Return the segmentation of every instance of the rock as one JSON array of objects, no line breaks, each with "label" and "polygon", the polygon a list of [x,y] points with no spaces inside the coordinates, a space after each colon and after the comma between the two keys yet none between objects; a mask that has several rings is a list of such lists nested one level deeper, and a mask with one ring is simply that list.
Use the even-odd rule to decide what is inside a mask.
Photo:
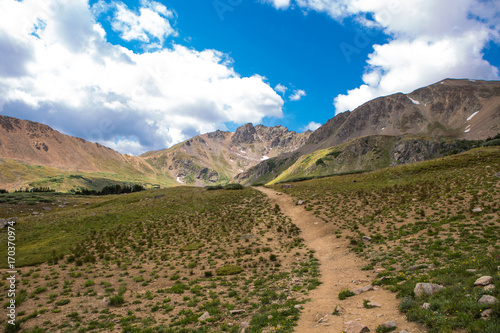
[{"label": "rock", "polygon": [[302,200],[298,200],[296,204],[297,205],[303,205],[305,202]]},{"label": "rock", "polygon": [[64,205],[60,205],[57,207],[62,208],[66,208],[66,206]]},{"label": "rock", "polygon": [[375,290],[374,289],[372,285],[367,285],[367,286],[353,290],[352,292],[357,295],[358,295],[365,292],[371,291]]},{"label": "rock", "polygon": [[85,205],[90,205],[91,203],[90,202],[86,202]]},{"label": "rock", "polygon": [[493,291],[495,289],[495,285],[494,284],[490,284],[486,286],[483,288],[485,291]]},{"label": "rock", "polygon": [[493,277],[489,276],[483,276],[481,277],[475,281],[474,286],[486,286],[493,283]]},{"label": "rock", "polygon": [[393,329],[397,328],[397,323],[394,321],[387,321],[383,323],[379,326],[389,329]]},{"label": "rock", "polygon": [[482,209],[478,207],[471,210],[473,211],[471,212],[476,213],[481,213],[482,211]]},{"label": "rock", "polygon": [[248,322],[241,322],[240,325],[241,328],[248,328],[250,326]]},{"label": "rock", "polygon": [[494,297],[489,295],[484,295],[479,299],[478,303],[480,304],[491,305],[495,304],[498,300]]},{"label": "rock", "polygon": [[500,178],[500,171],[498,174],[497,172],[494,176],[498,178]]},{"label": "rock", "polygon": [[240,314],[245,312],[245,310],[241,309],[239,310],[230,310],[230,314],[234,315],[235,314]]},{"label": "rock", "polygon": [[364,242],[371,242],[372,238],[371,240],[371,237],[367,236],[363,236],[362,239]]},{"label": "rock", "polygon": [[444,286],[430,283],[417,283],[414,289],[414,292],[416,296],[427,295],[431,295],[436,293],[440,290],[444,288]]},{"label": "rock", "polygon": [[69,205],[71,203],[67,202],[62,203],[65,205]]},{"label": "rock", "polygon": [[402,330],[398,333],[411,333],[409,331],[405,329],[406,330]]},{"label": "rock", "polygon": [[383,306],[379,303],[373,302],[371,301],[366,304],[370,307],[376,307],[378,308]]},{"label": "rock", "polygon": [[105,304],[109,303],[109,299],[105,297],[103,299],[103,303],[105,303]]},{"label": "rock", "polygon": [[52,210],[52,208],[50,207],[43,207],[43,210],[48,211]]},{"label": "rock", "polygon": [[293,307],[296,309],[302,309],[302,305],[298,304]]},{"label": "rock", "polygon": [[430,303],[424,303],[421,307],[421,308],[426,309],[430,309]]},{"label": "rock", "polygon": [[370,332],[370,329],[366,326],[360,323],[353,321],[346,323],[346,328],[344,332],[345,333],[359,333]]},{"label": "rock", "polygon": [[430,266],[426,264],[418,264],[420,265],[416,265],[409,267],[410,272],[411,271],[414,271],[418,269],[428,268]]},{"label": "rock", "polygon": [[466,269],[466,273],[467,272],[473,273],[477,271],[477,269]]},{"label": "rock", "polygon": [[39,212],[36,212],[36,211],[31,214],[35,216],[39,215]]},{"label": "rock", "polygon": [[486,310],[481,313],[481,317],[484,319],[491,316],[493,314],[493,310],[492,309],[488,309]]},{"label": "rock", "polygon": [[209,319],[210,317],[210,315],[208,311],[205,311],[198,319],[199,321],[203,321]]}]

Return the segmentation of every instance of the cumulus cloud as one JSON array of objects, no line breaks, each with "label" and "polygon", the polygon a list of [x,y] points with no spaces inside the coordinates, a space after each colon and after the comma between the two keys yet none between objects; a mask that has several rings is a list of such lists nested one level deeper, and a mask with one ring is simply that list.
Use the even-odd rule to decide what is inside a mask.
[{"label": "cumulus cloud", "polygon": [[292,95],[289,97],[290,101],[298,101],[302,99],[302,97],[304,97],[306,96],[306,92],[304,90],[298,89],[296,90],[294,90]]},{"label": "cumulus cloud", "polygon": [[[449,77],[454,78],[499,79],[499,69],[493,66],[484,59],[483,49],[491,42],[500,43],[500,3],[495,0],[406,0],[295,0],[296,5],[305,10],[324,12],[336,20],[341,21],[347,18],[352,18],[367,29],[382,31],[391,38],[385,45],[373,45],[374,52],[370,54],[362,77],[364,84],[333,99],[337,112],[351,110],[372,98],[401,91],[407,92]],[[359,53],[359,49],[371,45],[369,36],[365,34],[360,40],[347,41],[342,45],[348,53]],[[361,46],[361,41],[367,41],[366,45]]]},{"label": "cumulus cloud", "polygon": [[157,41],[158,45],[162,45],[165,39],[171,36],[176,36],[178,33],[171,25],[169,20],[174,18],[174,12],[168,9],[162,4],[152,1],[143,1],[140,2],[142,6],[137,13],[129,9],[125,4],[121,3],[115,4],[116,10],[112,23],[113,30],[120,33],[120,37],[126,41],[137,40],[143,42],[149,43],[153,41]]},{"label": "cumulus cloud", "polygon": [[[216,50],[194,50],[174,43],[168,48],[163,47],[153,52],[136,53],[119,45],[110,44],[106,39],[106,33],[93,15],[111,12],[111,21],[129,22],[129,30],[122,28],[123,37],[156,44],[175,34],[171,26],[165,25],[174,13],[159,3],[142,1],[138,12],[133,12],[120,3],[99,2],[90,9],[87,0],[62,1],[58,0],[39,1],[35,0],[5,0],[0,3],[0,56],[4,59],[15,59],[9,67],[0,65],[0,113],[46,123],[65,133],[101,143],[117,149],[121,152],[138,154],[148,150],[165,148],[192,136],[224,127],[225,121],[240,124],[248,122],[259,123],[265,117],[282,117],[283,100],[261,76],[242,77],[232,68],[232,61],[227,55]],[[142,22],[142,15],[158,15],[165,24],[155,28]]]},{"label": "cumulus cloud", "polygon": [[322,124],[312,121],[301,130],[305,131],[309,131],[307,130],[314,131],[320,127],[321,125]]}]

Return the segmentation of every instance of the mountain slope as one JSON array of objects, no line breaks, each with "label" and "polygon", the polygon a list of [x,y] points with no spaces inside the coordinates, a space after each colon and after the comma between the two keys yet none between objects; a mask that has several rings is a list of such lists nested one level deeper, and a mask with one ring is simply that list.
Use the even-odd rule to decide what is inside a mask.
[{"label": "mountain slope", "polygon": [[[13,188],[25,186],[34,181],[40,186],[50,186],[54,188],[61,188],[61,180],[50,185],[50,181],[43,182],[44,178],[52,178],[58,175],[86,175],[90,177],[93,173],[95,178],[106,178],[124,181],[136,181],[155,183],[159,182],[164,186],[174,182],[170,179],[157,179],[158,173],[154,168],[140,157],[124,155],[97,143],[92,143],[82,139],[62,134],[43,124],[4,116],[0,116],[0,168],[4,172],[0,173],[0,182],[2,188]],[[75,186],[80,184],[73,182]],[[68,186],[62,186],[65,190]],[[92,181],[88,185],[92,186]]]},{"label": "mountain slope", "polygon": [[254,126],[249,123],[237,129],[234,133],[230,132],[217,131],[197,136],[166,150],[151,152],[142,155],[151,165],[160,170],[166,175],[176,179],[180,184],[201,185],[229,182],[236,175],[257,164],[262,161],[297,149],[305,144],[311,133],[310,131],[303,133],[297,133],[290,131],[283,126],[267,127],[260,125]]},{"label": "mountain slope", "polygon": [[[398,137],[407,134],[417,135],[421,137],[438,138],[448,138],[474,140],[483,139],[494,136],[500,132],[500,81],[487,81],[453,80],[447,79],[430,86],[419,89],[409,94],[400,93],[375,99],[364,104],[353,111],[339,114],[311,134],[306,144],[297,150],[262,163],[237,176],[236,181],[246,184],[262,180],[269,181],[275,178],[288,167],[292,165],[302,156],[324,149],[348,142],[359,137],[378,135]],[[276,171],[276,165],[281,169]],[[265,174],[274,171],[272,175]]]}]

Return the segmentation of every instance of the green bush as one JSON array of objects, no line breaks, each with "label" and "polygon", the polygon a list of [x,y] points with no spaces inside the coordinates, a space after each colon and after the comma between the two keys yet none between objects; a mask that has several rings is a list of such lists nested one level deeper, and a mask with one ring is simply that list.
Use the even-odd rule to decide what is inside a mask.
[{"label": "green bush", "polygon": [[244,189],[244,186],[240,184],[228,184],[223,188],[226,190],[240,190]]},{"label": "green bush", "polygon": [[199,242],[195,243],[194,243],[183,246],[180,250],[183,251],[192,251],[197,250],[204,246],[206,244]]},{"label": "green bush", "polygon": [[348,289],[343,289],[340,293],[339,291],[338,297],[340,300],[344,300],[355,295],[353,292]]},{"label": "green bush", "polygon": [[235,265],[227,265],[216,269],[216,271],[217,275],[233,275],[241,273],[244,270],[240,267]]},{"label": "green bush", "polygon": [[124,302],[124,297],[121,295],[114,295],[109,298],[109,305],[114,306],[121,306],[125,301]]}]

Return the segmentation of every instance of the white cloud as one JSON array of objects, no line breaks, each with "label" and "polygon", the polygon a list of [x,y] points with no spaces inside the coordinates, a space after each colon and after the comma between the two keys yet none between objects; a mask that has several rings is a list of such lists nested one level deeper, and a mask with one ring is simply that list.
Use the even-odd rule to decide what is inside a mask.
[{"label": "white cloud", "polygon": [[304,90],[298,89],[296,90],[294,90],[293,94],[289,97],[290,101],[298,101],[302,99],[302,97],[304,97],[306,96],[306,92]]},{"label": "white cloud", "polygon": [[[484,58],[483,49],[491,42],[500,43],[500,3],[495,0],[363,0],[295,0],[296,4],[304,10],[311,10],[326,13],[334,19],[340,21],[346,18],[352,18],[368,29],[380,29],[392,38],[385,44],[373,46],[375,51],[369,55],[363,78],[363,85],[335,98],[334,103],[337,112],[350,110],[373,98],[401,91],[407,92],[446,78],[499,79],[499,69],[488,63]],[[365,34],[366,44],[356,40],[346,42],[351,51],[371,46],[370,37]]]},{"label": "white cloud", "polygon": [[322,124],[312,121],[301,130],[305,131],[309,131],[307,130],[314,131],[320,127],[321,125]]},{"label": "white cloud", "polygon": [[143,0],[138,14],[131,10],[124,3],[116,3],[116,10],[112,23],[112,29],[120,33],[120,37],[127,41],[136,40],[148,43],[156,41],[160,47],[164,42],[165,38],[178,35],[177,31],[172,27],[169,20],[174,17],[174,13],[161,4],[153,1],[145,1]]},{"label": "white cloud", "polygon": [[285,94],[288,89],[287,87],[281,84],[277,84],[274,89],[275,91],[279,92],[283,95]]},{"label": "white cloud", "polygon": [[264,1],[271,4],[277,9],[288,9],[290,5],[291,0],[266,0]]},{"label": "white cloud", "polygon": [[[231,60],[227,55],[215,50],[198,51],[175,44],[169,48],[138,54],[123,47],[108,43],[103,29],[93,16],[86,0],[63,1],[53,0],[43,8],[38,0],[13,1],[5,0],[0,3],[0,58],[5,59],[17,59],[10,68],[0,67],[0,112],[21,118],[44,122],[66,133],[111,146],[125,153],[139,153],[148,150],[164,148],[198,134],[222,127],[225,122],[240,124],[248,122],[259,123],[265,117],[282,117],[283,99],[260,76],[242,77],[234,71]],[[154,2],[142,2],[141,16],[147,9],[164,17],[170,15],[166,7]],[[140,24],[152,44],[166,35]],[[37,17],[42,19],[47,25],[36,33],[40,38],[30,35]],[[71,34],[78,37],[77,41],[69,38]],[[70,15],[74,20],[68,20],[66,14]],[[94,10],[104,12],[107,8]]]}]

